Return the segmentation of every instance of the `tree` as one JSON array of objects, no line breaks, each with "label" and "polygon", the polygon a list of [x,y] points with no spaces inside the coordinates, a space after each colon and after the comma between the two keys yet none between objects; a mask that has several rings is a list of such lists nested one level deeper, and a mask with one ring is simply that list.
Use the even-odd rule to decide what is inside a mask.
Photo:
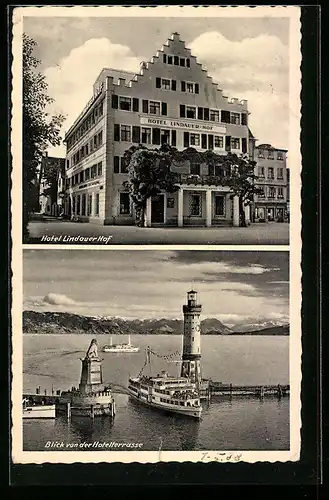
[{"label": "tree", "polygon": [[231,189],[234,195],[238,196],[239,202],[239,215],[240,213],[239,224],[242,227],[246,227],[246,222],[244,206],[249,205],[253,200],[253,195],[261,192],[261,190],[254,185],[257,178],[255,174],[255,170],[256,162],[248,158],[248,155],[238,156],[239,155],[229,153],[225,158],[224,165],[230,168],[230,174],[227,179],[226,183]]},{"label": "tree", "polygon": [[193,162],[213,167],[213,175],[207,176],[206,183],[211,184],[229,186],[233,195],[239,196],[239,210],[240,216],[239,223],[240,227],[246,227],[245,211],[244,207],[253,200],[253,195],[261,191],[255,185],[255,170],[256,162],[250,159],[247,155],[239,156],[235,154],[220,155],[212,150],[202,152],[190,147],[180,151],[165,144],[159,149],[150,149],[143,145],[133,146],[127,151],[124,156],[128,166],[129,179],[125,183],[136,209],[138,219],[143,226],[147,198],[158,194],[162,191],[174,192],[179,189],[179,177],[177,173],[171,171],[172,166],[178,167],[187,162]]},{"label": "tree", "polygon": [[138,224],[143,226],[145,223],[145,215],[147,199],[158,194],[162,191],[171,193],[177,191],[179,188],[177,184],[178,179],[176,174],[170,170],[173,158],[174,149],[167,145],[163,145],[158,149],[148,149],[146,146],[140,145],[138,146],[133,146],[126,151],[124,155],[124,160],[126,163],[129,176],[124,185],[129,192],[135,207]]},{"label": "tree", "polygon": [[55,101],[48,94],[48,87],[44,75],[37,71],[40,62],[33,54],[35,48],[37,44],[34,40],[27,35],[23,34],[23,111],[22,115],[23,121],[23,241],[28,240],[28,229],[29,215],[32,211],[37,209],[38,201],[35,196],[36,188],[38,184],[38,170],[44,154],[49,147],[60,145],[61,139],[60,134],[60,130],[65,118],[62,114],[50,116],[46,108]]}]

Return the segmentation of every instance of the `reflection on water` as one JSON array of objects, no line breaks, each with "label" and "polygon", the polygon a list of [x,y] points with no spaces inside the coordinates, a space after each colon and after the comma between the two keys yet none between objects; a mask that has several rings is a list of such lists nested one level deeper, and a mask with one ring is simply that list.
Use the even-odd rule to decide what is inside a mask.
[{"label": "reflection on water", "polygon": [[[70,423],[63,417],[52,420],[23,420],[23,445],[25,450],[54,450],[46,447],[46,442],[63,443],[66,451],[78,446],[80,450],[89,450],[85,445],[96,443],[141,443],[141,450],[282,450],[289,449],[289,398],[266,397],[262,400],[255,398],[224,398],[217,396],[212,398],[211,404],[204,403],[201,421],[178,415],[161,412],[142,405],[126,395],[115,394],[116,408],[115,418],[101,417],[94,420],[84,417],[72,417]],[[241,384],[285,384],[289,382],[288,347],[288,337],[255,338],[221,336],[204,338],[202,348],[202,367],[204,376],[226,383]],[[79,382],[81,366],[79,356],[90,343],[91,337],[87,335],[48,336],[42,335],[24,335],[24,391],[31,392],[40,385],[45,390],[67,389]],[[125,385],[130,374],[138,373],[144,361],[143,345],[149,345],[158,352],[173,352],[180,348],[181,339],[177,336],[135,336],[131,341],[142,348],[140,353],[124,355],[104,355],[103,372],[105,381]],[[178,366],[154,366],[157,371],[166,368],[173,376],[178,372]],[[98,336],[99,345],[106,343],[106,336]]]}]

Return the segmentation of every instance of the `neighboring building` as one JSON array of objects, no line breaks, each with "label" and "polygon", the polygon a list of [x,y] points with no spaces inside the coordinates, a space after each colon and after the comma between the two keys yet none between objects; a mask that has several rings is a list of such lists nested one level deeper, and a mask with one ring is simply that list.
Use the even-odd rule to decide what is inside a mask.
[{"label": "neighboring building", "polygon": [[64,203],[65,177],[65,159],[61,158],[51,157],[46,154],[43,158],[41,164],[40,177],[39,200],[40,212],[43,214],[57,216],[64,210]]},{"label": "neighboring building", "polygon": [[[182,150],[190,146],[199,150],[213,149],[224,155],[229,151],[239,154],[248,152],[248,109],[246,100],[228,99],[208,75],[180,38],[178,32],[174,34],[149,62],[142,64],[138,74],[104,68],[94,84],[94,93],[92,98],[66,134],[66,213],[79,219],[102,224],[133,224],[135,219],[134,208],[123,184],[128,177],[123,158],[124,152],[133,145],[143,144],[156,148],[165,142]],[[204,164],[188,164],[176,169],[180,177],[179,189],[175,194],[162,193],[148,201],[146,216],[147,225],[159,224],[166,225],[239,225],[239,207],[237,197],[233,197],[228,186],[212,184],[217,174],[217,169]]]},{"label": "neighboring building", "polygon": [[255,147],[254,155],[254,159],[257,163],[256,169],[257,181],[257,187],[263,190],[261,194],[254,195],[254,218],[255,222],[268,222],[273,221],[282,222],[287,219],[287,175],[286,158],[287,150],[275,148],[268,144],[261,144]]},{"label": "neighboring building", "polygon": [[288,167],[286,172],[287,176],[287,219],[289,222],[290,218],[290,170]]}]

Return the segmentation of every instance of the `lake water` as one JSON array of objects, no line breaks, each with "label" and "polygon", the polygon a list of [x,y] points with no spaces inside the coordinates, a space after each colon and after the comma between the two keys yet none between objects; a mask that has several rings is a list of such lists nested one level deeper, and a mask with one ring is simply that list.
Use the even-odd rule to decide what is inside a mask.
[{"label": "lake water", "polygon": [[[117,412],[113,421],[107,418],[94,419],[73,418],[69,424],[63,417],[48,421],[36,420],[23,420],[23,450],[45,450],[46,441],[62,441],[66,443],[88,443],[112,441],[142,443],[142,450],[157,450],[160,446],[165,450],[289,450],[289,396],[281,399],[267,397],[262,400],[255,398],[235,398],[231,400],[219,397],[213,397],[210,404],[204,403],[203,417],[200,422],[161,413],[138,404],[125,395],[115,394]],[[289,384],[289,337],[277,336],[202,336],[202,369],[203,377],[226,383],[252,385]],[[110,340],[104,335],[95,336],[83,335],[34,335],[24,334],[24,369],[23,384],[25,393],[35,392],[36,387],[41,386],[41,391],[64,390],[79,385],[81,367],[80,357],[84,356],[92,338],[97,338],[99,349]],[[162,355],[181,350],[183,339],[179,336],[159,335],[153,336],[131,335],[132,344],[141,346],[140,352],[128,354],[102,353],[104,381],[126,385],[129,375],[137,375],[144,364],[146,347],[150,346],[152,350]],[[163,368],[173,375],[179,374],[179,366],[152,356],[152,370],[155,375]],[[122,336],[113,336],[113,343],[125,341]]]}]

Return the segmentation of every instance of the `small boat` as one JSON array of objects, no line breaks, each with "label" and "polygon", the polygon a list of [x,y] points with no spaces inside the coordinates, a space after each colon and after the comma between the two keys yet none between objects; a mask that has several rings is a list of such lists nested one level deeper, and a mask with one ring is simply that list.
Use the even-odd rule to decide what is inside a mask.
[{"label": "small boat", "polygon": [[129,335],[127,343],[119,344],[113,344],[112,341],[112,336],[110,340],[110,345],[105,345],[102,350],[103,352],[108,353],[132,353],[139,352],[140,348],[137,346],[133,346],[131,343],[130,335]]},{"label": "small boat", "polygon": [[23,406],[23,419],[25,418],[34,419],[55,418],[56,416],[56,409],[55,404],[51,405],[37,405]]},{"label": "small boat", "polygon": [[[131,397],[150,407],[155,409],[178,414],[197,419],[201,419],[202,409],[199,390],[196,383],[191,382],[187,377],[175,377],[169,376],[165,371],[161,371],[161,375],[151,376],[140,375],[136,377],[129,377],[128,392]],[[149,357],[149,351],[147,355]]]}]

